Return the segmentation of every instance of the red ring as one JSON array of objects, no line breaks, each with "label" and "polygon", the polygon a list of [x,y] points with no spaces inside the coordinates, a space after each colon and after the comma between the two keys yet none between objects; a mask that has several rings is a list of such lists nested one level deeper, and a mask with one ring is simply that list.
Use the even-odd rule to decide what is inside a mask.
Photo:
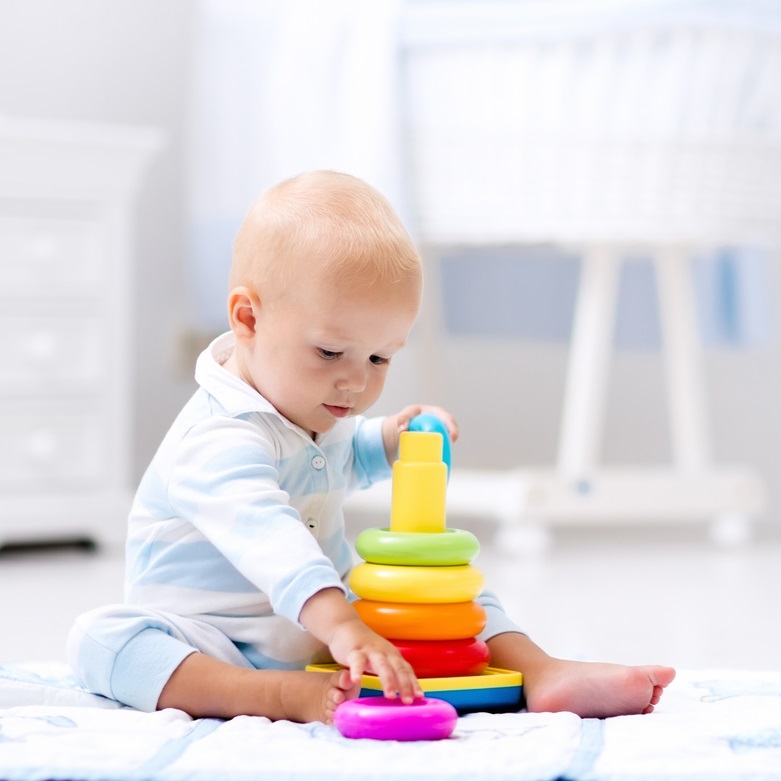
[{"label": "red ring", "polygon": [[490,652],[486,643],[478,638],[469,639],[429,641],[401,640],[391,640],[411,666],[418,678],[431,678],[479,675],[487,668],[490,661]]}]

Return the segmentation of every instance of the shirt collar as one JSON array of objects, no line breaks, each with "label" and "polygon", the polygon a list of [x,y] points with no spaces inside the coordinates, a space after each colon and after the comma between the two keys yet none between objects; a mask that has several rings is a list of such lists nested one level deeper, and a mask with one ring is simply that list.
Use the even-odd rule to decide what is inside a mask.
[{"label": "shirt collar", "polygon": [[272,404],[253,388],[223,366],[235,347],[235,336],[229,331],[216,338],[198,357],[195,369],[195,381],[222,406],[229,415],[234,416],[252,412],[265,412],[280,415]]}]

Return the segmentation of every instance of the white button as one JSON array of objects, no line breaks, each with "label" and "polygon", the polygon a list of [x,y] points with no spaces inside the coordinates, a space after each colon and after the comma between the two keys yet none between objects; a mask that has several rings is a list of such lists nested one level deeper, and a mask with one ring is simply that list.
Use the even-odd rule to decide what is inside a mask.
[{"label": "white button", "polygon": [[322,456],[318,455],[312,458],[311,464],[315,469],[320,470],[325,466],[325,460]]},{"label": "white button", "polygon": [[316,530],[318,525],[316,519],[314,518],[308,518],[306,522],[307,527],[311,530]]}]

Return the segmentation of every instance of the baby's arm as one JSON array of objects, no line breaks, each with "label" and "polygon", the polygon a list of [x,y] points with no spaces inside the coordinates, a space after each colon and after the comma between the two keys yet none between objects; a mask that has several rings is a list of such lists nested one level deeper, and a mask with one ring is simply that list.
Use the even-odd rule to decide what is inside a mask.
[{"label": "baby's arm", "polygon": [[398,693],[404,703],[410,703],[417,697],[422,697],[423,693],[411,667],[391,643],[378,635],[366,626],[340,590],[335,588],[326,588],[313,595],[304,605],[299,618],[300,622],[316,637],[327,644],[334,660],[349,669],[352,680],[357,683],[368,668],[379,677],[386,697],[395,698]]},{"label": "baby's arm", "polygon": [[397,458],[400,434],[408,429],[410,421],[417,415],[428,413],[435,415],[443,422],[448,431],[451,442],[457,441],[459,433],[458,426],[452,415],[442,408],[428,405],[410,405],[395,415],[389,415],[383,420],[382,429],[383,442],[388,463],[392,464]]}]

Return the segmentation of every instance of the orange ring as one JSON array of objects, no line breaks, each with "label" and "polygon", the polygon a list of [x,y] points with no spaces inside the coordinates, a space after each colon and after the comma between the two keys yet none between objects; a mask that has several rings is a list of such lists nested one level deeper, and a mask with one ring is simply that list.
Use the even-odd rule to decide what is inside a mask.
[{"label": "orange ring", "polygon": [[490,652],[486,642],[476,638],[445,641],[414,641],[394,640],[390,641],[399,649],[401,654],[412,667],[417,677],[422,679],[429,678],[468,676],[482,674],[490,662]]},{"label": "orange ring", "polygon": [[418,604],[374,601],[360,599],[353,604],[362,621],[374,631],[384,637],[390,639],[427,640],[451,640],[473,638],[485,628],[487,618],[484,608],[478,603],[473,601],[454,603],[428,604]]}]

